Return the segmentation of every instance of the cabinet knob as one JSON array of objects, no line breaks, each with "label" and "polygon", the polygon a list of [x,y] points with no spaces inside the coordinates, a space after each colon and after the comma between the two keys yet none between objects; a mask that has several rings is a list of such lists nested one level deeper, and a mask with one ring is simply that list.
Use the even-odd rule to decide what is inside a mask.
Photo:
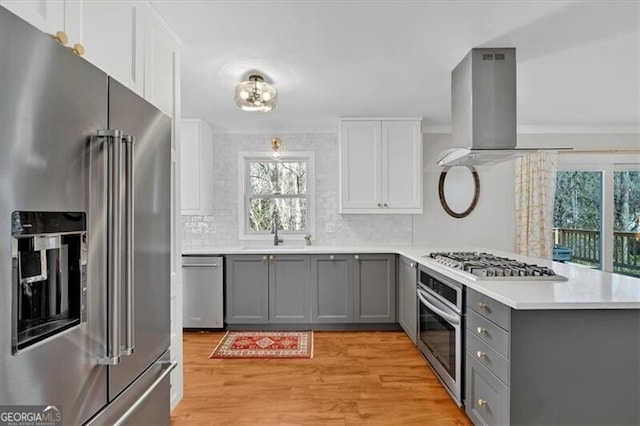
[{"label": "cabinet knob", "polygon": [[410,264],[410,268],[415,268],[415,263],[411,262]]},{"label": "cabinet knob", "polygon": [[361,259],[360,258],[360,256],[356,254],[355,256],[354,254],[354,259],[357,260]]},{"label": "cabinet knob", "polygon": [[336,259],[335,258],[335,256],[333,255],[329,255],[329,259],[332,260]]},{"label": "cabinet knob", "polygon": [[383,204],[384,207],[388,207],[388,204],[386,203]]},{"label": "cabinet knob", "polygon": [[378,203],[377,206],[380,207],[382,206],[381,203]]},{"label": "cabinet knob", "polygon": [[53,38],[58,42],[63,45],[66,45],[68,42],[68,38],[67,34],[63,31],[57,31],[54,36]]},{"label": "cabinet knob", "polygon": [[269,259],[272,260],[274,259],[274,256],[273,255],[269,255]]},{"label": "cabinet knob", "polygon": [[479,309],[484,309],[488,306],[485,303],[479,302],[478,301],[477,305]]},{"label": "cabinet knob", "polygon": [[73,52],[79,56],[80,56],[84,55],[85,51],[85,50],[82,44],[78,43],[75,43],[72,49]]},{"label": "cabinet knob", "polygon": [[480,399],[478,399],[477,402],[478,406],[482,407],[483,406],[487,404],[486,400]]},{"label": "cabinet knob", "polygon": [[477,327],[477,331],[480,335],[481,334],[486,332],[486,329],[482,327]]},{"label": "cabinet knob", "polygon": [[266,261],[268,259],[266,255],[263,255],[262,258],[263,261]]},{"label": "cabinet knob", "polygon": [[476,354],[478,358],[481,358],[485,356],[486,354],[486,353],[481,351],[477,351],[477,353]]}]

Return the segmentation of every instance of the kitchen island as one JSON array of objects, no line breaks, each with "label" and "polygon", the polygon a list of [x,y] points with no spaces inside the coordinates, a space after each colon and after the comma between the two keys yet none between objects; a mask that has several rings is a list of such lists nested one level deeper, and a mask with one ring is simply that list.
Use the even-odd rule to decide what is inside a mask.
[{"label": "kitchen island", "polygon": [[[598,271],[575,265],[555,263],[482,248],[464,247],[356,247],[283,246],[247,248],[216,248],[189,252],[212,254],[258,254],[270,256],[289,254],[328,255],[397,254],[457,281],[466,287],[465,331],[464,404],[467,414],[477,424],[640,424],[640,279]],[[504,280],[482,280],[439,264],[427,257],[430,252],[462,250],[485,251],[525,262],[552,267],[557,274],[567,277],[567,281]]]}]

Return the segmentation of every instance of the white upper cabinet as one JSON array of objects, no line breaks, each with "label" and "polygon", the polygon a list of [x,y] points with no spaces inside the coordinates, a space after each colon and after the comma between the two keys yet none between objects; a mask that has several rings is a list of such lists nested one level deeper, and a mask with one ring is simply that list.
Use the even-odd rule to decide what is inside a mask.
[{"label": "white upper cabinet", "polygon": [[211,215],[213,211],[213,173],[212,169],[213,155],[213,136],[211,127],[204,120],[194,119],[185,119],[180,122],[181,165],[181,181],[182,215]]},{"label": "white upper cabinet", "polygon": [[353,210],[378,210],[382,205],[382,194],[381,179],[382,175],[381,146],[381,130],[380,121],[343,121],[341,128],[340,148],[341,194],[341,213],[347,213]]},{"label": "white upper cabinet", "polygon": [[[143,96],[143,48],[142,39],[143,21],[142,17],[146,8],[143,2],[125,1],[99,2],[91,1],[73,2],[79,10],[81,22],[77,37],[85,49],[84,58],[138,94]],[[69,35],[71,43],[75,43],[74,31]]]},{"label": "white upper cabinet", "polygon": [[170,30],[147,1],[101,1],[65,0],[10,1],[0,0],[0,4],[44,32],[54,35],[59,31],[64,32],[67,39],[66,46],[72,49],[78,47],[75,52],[153,104],[170,117],[175,115],[174,106],[178,91],[175,83],[180,61],[179,45]]},{"label": "white upper cabinet", "polygon": [[54,35],[57,31],[69,32],[64,26],[65,19],[64,18],[65,4],[61,1],[45,0],[23,1],[14,1],[0,0],[0,5],[4,7],[43,32]]},{"label": "white upper cabinet", "polygon": [[179,45],[166,29],[160,20],[150,16],[145,21],[143,33],[144,57],[144,97],[166,114],[174,117],[173,96],[175,88],[173,84],[176,75],[179,71]]},{"label": "white upper cabinet", "polygon": [[376,213],[380,214],[399,213],[418,214],[422,212],[422,146],[421,123],[420,119],[342,119],[340,131],[340,213]]}]

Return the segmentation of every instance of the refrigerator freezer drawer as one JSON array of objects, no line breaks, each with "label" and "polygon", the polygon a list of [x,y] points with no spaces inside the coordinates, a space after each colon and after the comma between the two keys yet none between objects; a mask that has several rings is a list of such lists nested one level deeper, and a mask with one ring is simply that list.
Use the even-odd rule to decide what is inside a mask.
[{"label": "refrigerator freezer drawer", "polygon": [[223,319],[223,258],[212,256],[183,256],[182,261],[183,285],[183,328],[223,328],[224,324]]},{"label": "refrigerator freezer drawer", "polygon": [[171,362],[168,350],[139,377],[119,395],[86,424],[86,426],[96,426],[107,425],[111,426],[130,425],[148,425],[161,426],[170,424],[169,400],[170,396],[170,372],[176,367],[177,363]]}]

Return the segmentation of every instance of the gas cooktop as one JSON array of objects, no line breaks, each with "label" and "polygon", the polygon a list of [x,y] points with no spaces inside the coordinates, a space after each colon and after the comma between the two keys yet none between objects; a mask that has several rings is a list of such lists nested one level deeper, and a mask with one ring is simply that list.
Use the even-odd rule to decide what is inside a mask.
[{"label": "gas cooktop", "polygon": [[522,262],[504,257],[499,257],[490,253],[474,252],[432,252],[425,258],[430,258],[439,263],[445,266],[465,272],[472,275],[475,279],[498,280],[535,280],[558,281],[567,281],[566,277],[557,274],[550,268]]}]

